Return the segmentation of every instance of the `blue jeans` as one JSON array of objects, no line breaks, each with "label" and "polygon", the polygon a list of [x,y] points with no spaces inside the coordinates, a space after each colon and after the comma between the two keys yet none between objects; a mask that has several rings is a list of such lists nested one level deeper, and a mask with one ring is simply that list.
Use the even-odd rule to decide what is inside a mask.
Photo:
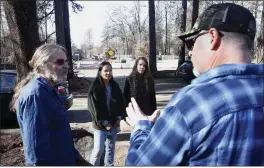
[{"label": "blue jeans", "polygon": [[94,146],[90,159],[90,163],[95,166],[100,166],[100,163],[101,157],[104,151],[104,143],[106,148],[105,151],[104,165],[107,166],[114,166],[114,158],[115,146],[117,135],[117,131],[118,130],[114,129],[110,131],[94,130]]}]

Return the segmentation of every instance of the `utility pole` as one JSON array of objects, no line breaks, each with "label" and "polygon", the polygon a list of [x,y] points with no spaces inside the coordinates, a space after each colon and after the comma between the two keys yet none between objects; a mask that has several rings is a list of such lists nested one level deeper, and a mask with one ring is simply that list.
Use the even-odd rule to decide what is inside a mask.
[{"label": "utility pole", "polygon": [[68,79],[72,78],[73,74],[74,75],[73,71],[72,54],[71,43],[70,32],[69,13],[68,4],[68,0],[54,0],[55,15],[56,31],[56,42],[61,45],[65,47],[67,51],[67,57],[69,61],[69,68]]}]

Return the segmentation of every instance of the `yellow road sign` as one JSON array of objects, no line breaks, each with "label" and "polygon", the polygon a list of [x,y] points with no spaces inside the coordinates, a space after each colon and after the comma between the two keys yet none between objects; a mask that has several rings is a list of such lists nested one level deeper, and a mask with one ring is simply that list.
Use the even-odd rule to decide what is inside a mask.
[{"label": "yellow road sign", "polygon": [[115,51],[111,49],[109,50],[108,51],[108,55],[110,56],[114,56],[115,55]]}]

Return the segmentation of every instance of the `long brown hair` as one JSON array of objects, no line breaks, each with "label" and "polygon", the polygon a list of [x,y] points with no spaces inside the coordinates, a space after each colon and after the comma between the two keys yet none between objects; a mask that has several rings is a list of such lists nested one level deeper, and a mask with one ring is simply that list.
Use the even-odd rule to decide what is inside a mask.
[{"label": "long brown hair", "polygon": [[150,72],[148,62],[146,58],[144,57],[138,57],[136,60],[131,73],[130,76],[132,77],[133,87],[134,85],[134,89],[135,93],[137,91],[136,84],[136,79],[137,75],[139,75],[138,71],[137,70],[137,66],[140,60],[144,61],[145,65],[145,71],[143,75],[144,77],[144,81],[146,89],[146,91],[148,91],[152,89],[151,87],[153,86],[154,82],[154,81]]}]

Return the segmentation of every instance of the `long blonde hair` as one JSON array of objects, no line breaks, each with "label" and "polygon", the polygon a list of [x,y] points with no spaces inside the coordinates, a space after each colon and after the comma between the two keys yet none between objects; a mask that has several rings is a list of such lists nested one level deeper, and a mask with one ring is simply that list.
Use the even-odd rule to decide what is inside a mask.
[{"label": "long blonde hair", "polygon": [[61,46],[56,44],[51,44],[47,43],[38,47],[35,52],[32,58],[29,62],[29,65],[32,69],[24,79],[17,83],[14,89],[14,94],[11,102],[10,105],[11,110],[15,112],[16,110],[16,103],[19,96],[23,88],[32,80],[35,75],[36,74],[41,72],[45,70],[45,65],[49,60],[56,52],[60,52],[62,51],[66,53],[66,49],[65,48]]}]

